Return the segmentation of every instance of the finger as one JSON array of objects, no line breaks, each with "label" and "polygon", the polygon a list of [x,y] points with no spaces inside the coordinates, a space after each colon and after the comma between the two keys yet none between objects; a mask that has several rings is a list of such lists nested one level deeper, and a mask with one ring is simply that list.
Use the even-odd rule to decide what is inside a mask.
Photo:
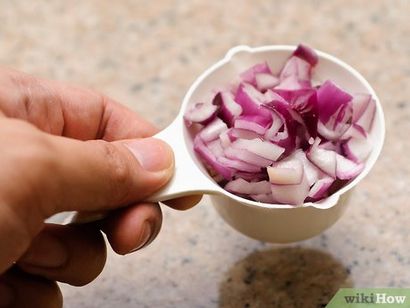
[{"label": "finger", "polygon": [[43,278],[30,275],[16,269],[12,269],[0,276],[0,307],[16,308],[25,307],[57,308],[63,307],[63,304],[61,292],[56,283]]},{"label": "finger", "polygon": [[7,116],[25,120],[35,125],[42,130],[50,133],[82,140],[103,139],[108,141],[152,136],[157,130],[153,125],[135,113],[111,99],[94,91],[64,84],[59,82],[41,79],[14,70],[2,68],[0,72],[0,107]]},{"label": "finger", "polygon": [[67,283],[78,286],[84,285],[95,279],[101,272],[105,264],[106,258],[106,248],[103,236],[99,230],[91,226],[81,225],[69,225],[65,226],[48,224],[45,228],[33,241],[27,252],[18,260],[17,265],[26,272],[49,279]]},{"label": "finger", "polygon": [[[0,273],[9,267],[28,248],[30,240],[38,233],[45,219],[57,213],[65,211],[98,211],[119,208],[142,200],[163,186],[171,177],[173,169],[173,157],[171,149],[164,142],[149,138],[110,143],[105,141],[93,141],[85,142],[67,138],[50,136],[43,134],[47,139],[40,142],[42,146],[21,155],[28,154],[28,160],[23,159],[19,165],[4,165],[2,171],[9,176],[0,183],[0,240],[8,250],[0,250]],[[20,174],[26,174],[23,185],[19,185]],[[24,173],[28,167],[32,172]]]},{"label": "finger", "polygon": [[[171,178],[174,166],[173,155],[171,148],[161,140],[150,138],[110,143],[102,141],[92,141],[84,143],[70,139],[66,140],[58,140],[56,152],[60,160],[56,173],[63,176],[59,184],[62,189],[56,188],[57,195],[52,194],[55,198],[53,203],[54,211],[58,212],[67,210],[90,211],[112,209],[142,200],[162,187]],[[56,205],[55,201],[60,199],[61,203]]]},{"label": "finger", "polygon": [[162,222],[162,214],[158,204],[148,203],[142,203],[119,210],[105,219],[102,223],[102,229],[105,233],[114,251],[123,255],[140,249],[150,244],[158,234],[160,230]]},{"label": "finger", "polygon": [[[50,147],[39,161],[45,166],[36,165],[40,174],[46,172],[41,181],[33,181],[30,191],[24,192],[19,185],[6,185],[1,186],[2,196],[6,203],[19,210],[19,215],[24,217],[29,224],[30,217],[26,217],[25,210],[32,213],[36,205],[40,207],[37,212],[44,214],[45,218],[62,211],[91,211],[112,209],[142,200],[160,188],[169,180],[172,175],[174,165],[172,149],[161,140],[151,138],[130,140],[111,143],[103,141],[94,141],[84,142],[61,137],[49,137]],[[14,166],[9,173],[11,177],[18,170]],[[1,212],[4,207],[0,207]],[[0,223],[2,218],[0,214]]]},{"label": "finger", "polygon": [[168,206],[177,210],[186,210],[191,208],[200,202],[202,198],[202,195],[191,195],[193,196],[188,196],[170,200],[160,202]]},{"label": "finger", "polygon": [[[200,202],[202,198],[202,195],[191,195],[193,196],[188,196],[170,200],[160,202],[174,209],[183,211],[191,208]],[[91,211],[87,212],[77,212],[72,219],[72,223],[79,224],[83,224],[98,221],[103,219],[110,215],[111,211]]]}]

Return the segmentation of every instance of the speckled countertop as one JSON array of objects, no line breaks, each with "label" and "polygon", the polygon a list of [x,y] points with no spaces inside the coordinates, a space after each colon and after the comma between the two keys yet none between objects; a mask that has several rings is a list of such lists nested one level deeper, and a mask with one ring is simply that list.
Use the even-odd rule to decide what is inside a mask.
[{"label": "speckled countertop", "polygon": [[294,44],[301,41],[340,57],[363,73],[377,91],[386,113],[387,136],[382,156],[371,173],[353,193],[347,213],[337,224],[320,236],[294,245],[271,245],[249,239],[233,230],[220,219],[207,198],[191,211],[179,212],[163,208],[165,217],[162,232],[151,246],[136,254],[123,257],[111,254],[104,272],[94,283],[82,288],[63,286],[66,307],[276,307],[321,307],[340,286],[381,287],[410,287],[410,137],[410,2],[405,0],[265,1],[206,1],[202,0],[178,1],[104,1],[100,0],[48,1],[2,0],[0,4],[0,60],[3,64],[46,77],[66,80],[100,89],[149,118],[161,127],[165,127],[177,113],[180,102],[191,83],[204,69],[221,58],[228,49],[235,45]]}]

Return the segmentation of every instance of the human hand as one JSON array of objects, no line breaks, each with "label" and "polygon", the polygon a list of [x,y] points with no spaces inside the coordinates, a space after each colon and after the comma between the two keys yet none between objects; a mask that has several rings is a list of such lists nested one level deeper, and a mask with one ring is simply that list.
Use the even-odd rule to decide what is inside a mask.
[{"label": "human hand", "polygon": [[[101,230],[105,233],[114,251],[120,254],[126,254],[149,244],[159,232],[162,220],[161,211],[159,205],[141,201],[165,184],[171,177],[174,163],[171,149],[162,141],[149,137],[156,133],[156,128],[131,111],[110,99],[95,92],[51,81],[38,79],[12,70],[0,69],[0,307],[62,307],[62,298],[56,280],[78,286],[86,284],[94,279],[103,269],[106,258],[106,249]],[[81,211],[88,215],[102,211],[113,211],[102,222],[83,225],[57,225],[44,223],[45,219],[61,211]],[[190,197],[172,201],[168,204],[177,209],[189,208],[199,201],[199,197]]]}]

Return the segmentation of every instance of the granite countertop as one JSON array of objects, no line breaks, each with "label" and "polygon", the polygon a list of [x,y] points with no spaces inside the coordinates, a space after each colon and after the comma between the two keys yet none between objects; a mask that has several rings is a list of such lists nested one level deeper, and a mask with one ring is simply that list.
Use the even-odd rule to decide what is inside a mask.
[{"label": "granite countertop", "polygon": [[132,0],[110,1],[39,1],[7,0],[0,3],[0,60],[2,64],[42,76],[74,82],[99,89],[124,103],[162,127],[171,122],[188,87],[201,72],[220,58],[234,45],[295,44],[301,41],[339,57],[359,70],[375,88],[381,100],[386,115],[387,137],[381,157],[370,174],[353,193],[348,211],[337,224],[320,236],[293,245],[272,245],[250,239],[236,232],[223,222],[206,197],[196,208],[186,212],[178,212],[164,207],[164,222],[162,232],[152,245],[138,253],[123,257],[110,253],[105,271],[95,282],[83,288],[62,285],[66,307],[298,307],[319,307],[328,301],[332,294],[341,286],[373,287],[410,287],[410,214],[408,197],[410,190],[410,23],[410,3],[404,0],[266,1],[200,1],[136,1]]}]

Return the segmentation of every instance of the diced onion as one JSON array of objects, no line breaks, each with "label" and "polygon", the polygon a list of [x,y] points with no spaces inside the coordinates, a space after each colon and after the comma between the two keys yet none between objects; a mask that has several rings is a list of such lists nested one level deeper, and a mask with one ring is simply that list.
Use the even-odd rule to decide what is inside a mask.
[{"label": "diced onion", "polygon": [[242,197],[258,202],[300,205],[306,202],[315,202],[325,198],[361,173],[374,145],[369,137],[373,124],[376,111],[375,100],[367,93],[349,93],[331,80],[327,80],[316,86],[312,86],[312,73],[319,60],[315,51],[307,46],[299,45],[283,66],[278,75],[273,74],[267,62],[257,63],[242,73],[238,84],[222,85],[211,101],[197,103],[190,107],[184,116],[185,122],[194,136],[194,150],[214,179],[228,191]]}]

